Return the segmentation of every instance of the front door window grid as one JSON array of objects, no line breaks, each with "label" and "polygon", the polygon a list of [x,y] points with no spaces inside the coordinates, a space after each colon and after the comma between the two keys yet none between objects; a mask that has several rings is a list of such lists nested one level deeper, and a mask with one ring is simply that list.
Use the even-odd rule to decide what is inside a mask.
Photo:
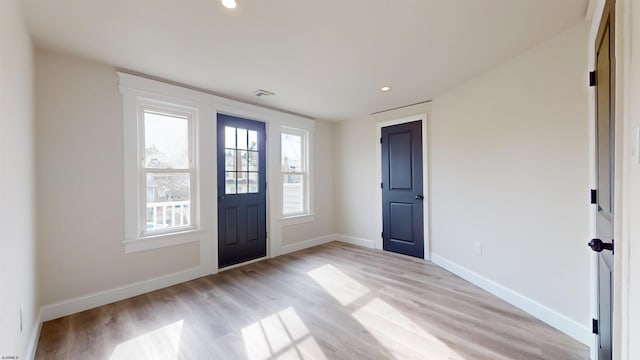
[{"label": "front door window grid", "polygon": [[258,135],[257,131],[247,129],[238,127],[225,126],[225,194],[234,194],[259,193],[259,175],[258,170],[259,166]]}]

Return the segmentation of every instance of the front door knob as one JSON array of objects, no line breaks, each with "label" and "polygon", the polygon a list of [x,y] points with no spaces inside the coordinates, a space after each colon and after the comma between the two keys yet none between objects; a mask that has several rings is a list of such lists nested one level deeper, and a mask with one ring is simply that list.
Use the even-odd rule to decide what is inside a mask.
[{"label": "front door knob", "polygon": [[595,238],[597,239],[592,239],[588,244],[588,245],[593,251],[597,252],[601,252],[604,250],[610,250],[613,252],[614,249],[613,244],[613,239],[611,243],[608,243],[604,242],[600,239]]}]

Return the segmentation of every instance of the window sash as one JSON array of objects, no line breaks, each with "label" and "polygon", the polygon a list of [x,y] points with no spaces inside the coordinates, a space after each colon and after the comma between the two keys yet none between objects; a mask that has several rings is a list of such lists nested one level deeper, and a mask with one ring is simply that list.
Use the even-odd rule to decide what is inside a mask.
[{"label": "window sash", "polygon": [[[155,169],[150,170],[144,169],[141,171],[140,182],[141,183],[140,190],[141,200],[139,218],[139,232],[141,236],[148,236],[179,232],[196,229],[197,227],[195,222],[196,208],[194,205],[195,189],[195,177],[196,173],[193,169],[185,170],[161,169],[159,171]],[[162,229],[147,229],[147,224],[149,220],[147,213],[148,209],[147,178],[148,174],[171,175],[189,174],[189,198],[188,202],[189,210],[189,223],[181,226],[174,226]],[[163,215],[163,222],[166,221]],[[173,201],[176,202],[183,202],[181,201]],[[175,217],[172,212],[172,217]]]},{"label": "window sash", "polygon": [[[291,217],[296,216],[305,215],[309,213],[308,188],[308,175],[304,172],[283,172],[281,177],[282,189],[282,217]],[[295,211],[285,212],[286,207],[285,202],[285,191],[284,189],[286,185],[290,185],[292,183],[285,183],[285,177],[289,175],[300,176],[302,179],[302,197],[301,210]]]},{"label": "window sash", "polygon": [[[307,150],[308,137],[308,133],[307,131],[290,128],[284,128],[281,132],[281,147],[282,145],[282,135],[287,135],[298,136],[301,138],[300,153],[300,172],[306,173],[308,170],[308,161],[307,156],[308,148]],[[283,173],[288,172],[282,170],[282,150],[281,148],[280,161],[280,168]]]},{"label": "window sash", "polygon": [[[189,170],[194,168],[194,153],[195,155],[194,129],[193,125],[196,114],[195,113],[175,108],[170,105],[164,107],[156,105],[141,104],[139,110],[139,125],[140,131],[138,139],[140,146],[140,166],[142,169],[165,170]],[[147,112],[173,117],[184,118],[187,122],[188,144],[188,162],[187,160],[188,167],[184,168],[177,167],[157,168],[146,167],[146,144],[145,113]]]}]

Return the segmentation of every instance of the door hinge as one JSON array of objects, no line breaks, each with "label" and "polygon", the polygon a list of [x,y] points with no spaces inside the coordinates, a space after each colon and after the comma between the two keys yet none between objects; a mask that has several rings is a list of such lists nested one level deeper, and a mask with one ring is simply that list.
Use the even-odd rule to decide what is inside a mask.
[{"label": "door hinge", "polygon": [[615,241],[613,238],[611,241],[611,247],[612,255],[616,254],[615,253]]},{"label": "door hinge", "polygon": [[590,204],[597,204],[597,190],[593,189],[591,189],[590,192]]},{"label": "door hinge", "polygon": [[381,189],[385,188],[384,187],[382,181],[381,184]]},{"label": "door hinge", "polygon": [[590,71],[589,74],[589,86],[591,87],[596,86],[596,72],[594,71]]},{"label": "door hinge", "polygon": [[384,238],[384,232],[381,232],[381,237]]},{"label": "door hinge", "polygon": [[380,144],[382,144],[383,143],[382,136],[380,139]]},{"label": "door hinge", "polygon": [[268,232],[265,231],[265,238],[268,238]]},{"label": "door hinge", "polygon": [[594,319],[592,319],[592,333],[595,334],[599,334],[599,324],[598,320]]}]

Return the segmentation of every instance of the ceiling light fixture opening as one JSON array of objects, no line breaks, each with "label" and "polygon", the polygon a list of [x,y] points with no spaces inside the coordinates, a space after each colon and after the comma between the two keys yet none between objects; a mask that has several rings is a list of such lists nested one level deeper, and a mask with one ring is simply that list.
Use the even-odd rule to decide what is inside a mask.
[{"label": "ceiling light fixture opening", "polygon": [[384,92],[387,92],[391,90],[391,86],[382,86],[380,90]]},{"label": "ceiling light fixture opening", "polygon": [[237,7],[237,4],[236,0],[221,0],[222,3],[226,8],[233,9]]}]

